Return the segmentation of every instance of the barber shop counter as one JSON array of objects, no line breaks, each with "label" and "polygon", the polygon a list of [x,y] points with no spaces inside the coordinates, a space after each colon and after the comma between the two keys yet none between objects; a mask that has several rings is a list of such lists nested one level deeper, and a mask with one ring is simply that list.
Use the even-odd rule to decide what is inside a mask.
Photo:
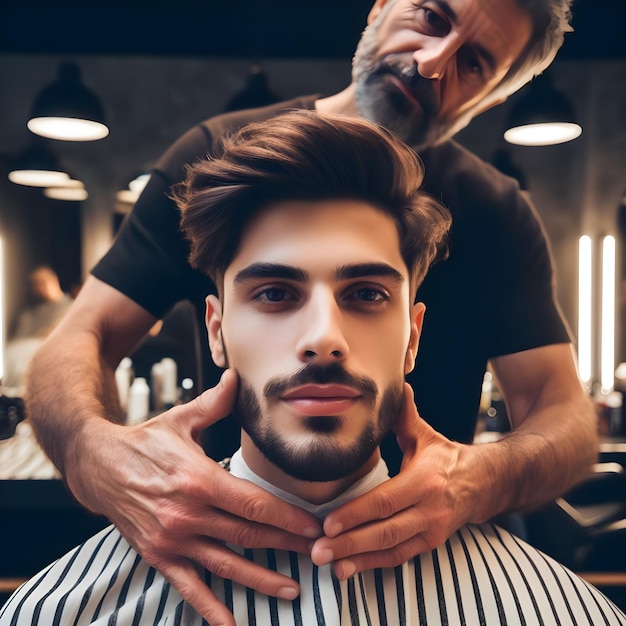
[{"label": "barber shop counter", "polygon": [[0,606],[21,580],[29,577],[108,524],[106,519],[89,513],[74,500],[60,478],[56,469],[40,448],[28,423],[20,422],[12,438],[0,441]]}]

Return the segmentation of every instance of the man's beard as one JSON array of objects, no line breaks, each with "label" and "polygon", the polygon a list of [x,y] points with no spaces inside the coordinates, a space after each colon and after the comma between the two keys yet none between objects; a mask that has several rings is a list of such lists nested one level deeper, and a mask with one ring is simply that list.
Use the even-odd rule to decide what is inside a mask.
[{"label": "man's beard", "polygon": [[[418,151],[441,142],[453,135],[456,119],[451,123],[438,120],[439,102],[430,80],[422,78],[410,53],[389,54],[377,59],[378,51],[377,32],[394,2],[388,2],[376,20],[364,30],[353,58],[352,77],[356,87],[355,95],[358,111],[364,117],[385,127]],[[405,87],[421,105],[421,110],[415,106],[390,79],[391,75],[402,82]]]},{"label": "man's beard", "polygon": [[289,389],[306,384],[338,384],[352,386],[362,393],[361,402],[372,407],[367,424],[360,436],[347,447],[340,445],[336,431],[340,425],[334,416],[299,417],[310,432],[310,437],[296,445],[287,442],[271,423],[263,427],[260,402],[250,384],[240,377],[238,394],[232,414],[262,454],[272,463],[289,476],[306,482],[328,482],[346,477],[358,470],[372,455],[386,434],[393,426],[399,417],[403,406],[403,385],[402,380],[384,390],[378,415],[374,414],[374,405],[378,392],[375,384],[370,378],[350,376],[338,363],[328,366],[308,365],[287,379],[272,379],[264,387],[263,394],[269,406]]}]

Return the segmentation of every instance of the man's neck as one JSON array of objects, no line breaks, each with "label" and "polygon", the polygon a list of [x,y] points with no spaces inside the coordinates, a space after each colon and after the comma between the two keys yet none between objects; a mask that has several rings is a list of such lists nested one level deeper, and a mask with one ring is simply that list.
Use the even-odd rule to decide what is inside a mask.
[{"label": "man's neck", "polygon": [[356,88],[354,84],[350,84],[346,89],[334,95],[318,99],[315,103],[315,109],[319,112],[326,114],[336,114],[354,116],[360,116],[356,103],[355,94]]},{"label": "man's neck", "polygon": [[313,504],[319,505],[333,500],[370,472],[376,465],[380,459],[380,450],[376,449],[368,461],[355,472],[344,478],[335,481],[323,482],[311,482],[299,480],[285,473],[269,461],[258,449],[246,433],[242,431],[241,444],[242,456],[249,468],[262,479],[287,492]]}]

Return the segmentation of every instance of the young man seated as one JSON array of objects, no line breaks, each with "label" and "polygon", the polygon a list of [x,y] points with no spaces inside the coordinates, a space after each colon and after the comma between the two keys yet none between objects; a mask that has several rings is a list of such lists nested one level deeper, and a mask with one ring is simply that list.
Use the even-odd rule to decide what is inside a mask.
[{"label": "young man seated", "polygon": [[[301,111],[247,127],[227,142],[218,159],[202,161],[190,168],[187,183],[173,192],[182,211],[181,225],[191,244],[191,262],[214,279],[219,294],[208,296],[206,321],[212,357],[228,372],[202,406],[220,417],[231,409],[242,427],[241,448],[223,466],[237,479],[251,482],[322,519],[331,511],[390,480],[377,446],[391,428],[404,450],[422,445],[404,436],[418,416],[405,376],[414,366],[425,311],[414,295],[429,266],[443,257],[450,218],[445,208],[421,192],[422,171],[417,155],[388,132],[368,122]],[[600,592],[557,563],[495,525],[464,525],[444,544],[397,567],[376,569],[353,575],[343,567],[336,571],[316,544],[294,546],[294,550],[230,548],[252,562],[297,580],[300,596],[288,600],[268,597],[230,580],[226,545],[222,577],[198,571],[210,590],[234,616],[224,612],[212,624],[304,625],[539,624],[626,624],[626,617]],[[206,624],[161,574],[147,564],[114,527],[109,527],[55,563],[17,590],[0,614],[0,625],[87,624]],[[162,436],[176,436],[176,421],[184,419],[184,406],[170,410]],[[426,430],[425,438],[439,436]]]}]

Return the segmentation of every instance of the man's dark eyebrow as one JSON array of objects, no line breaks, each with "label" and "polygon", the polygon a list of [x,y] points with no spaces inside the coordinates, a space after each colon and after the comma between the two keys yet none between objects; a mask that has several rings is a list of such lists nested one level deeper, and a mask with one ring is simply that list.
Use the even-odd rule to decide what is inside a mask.
[{"label": "man's dark eyebrow", "polygon": [[299,282],[304,282],[308,279],[308,274],[302,270],[294,267],[280,264],[266,263],[254,263],[239,271],[234,278],[234,284],[238,284],[248,280],[263,279],[284,279]]},{"label": "man's dark eyebrow", "polygon": [[[239,271],[234,278],[234,284],[239,284],[249,280],[266,279],[284,279],[302,283],[308,281],[308,273],[301,269],[292,266],[270,263],[254,263]],[[402,274],[391,266],[385,263],[357,263],[339,267],[336,271],[336,280],[345,280],[366,277],[388,277],[399,283],[404,281]]]},{"label": "man's dark eyebrow", "polygon": [[457,15],[456,13],[446,0],[432,0],[437,6],[451,21],[456,22],[457,20]]},{"label": "man's dark eyebrow", "polygon": [[[490,51],[480,44],[474,43],[473,44],[469,44],[475,51],[487,64],[492,72],[495,72],[496,68],[496,60]],[[448,3],[446,0],[432,0],[443,13],[454,23],[456,22],[458,18],[457,14],[454,10]]]},{"label": "man's dark eyebrow", "polygon": [[366,277],[386,277],[391,278],[398,283],[404,282],[404,278],[401,273],[391,266],[384,263],[360,263],[356,264],[346,265],[339,267],[336,271],[336,276],[337,280],[342,280]]}]

